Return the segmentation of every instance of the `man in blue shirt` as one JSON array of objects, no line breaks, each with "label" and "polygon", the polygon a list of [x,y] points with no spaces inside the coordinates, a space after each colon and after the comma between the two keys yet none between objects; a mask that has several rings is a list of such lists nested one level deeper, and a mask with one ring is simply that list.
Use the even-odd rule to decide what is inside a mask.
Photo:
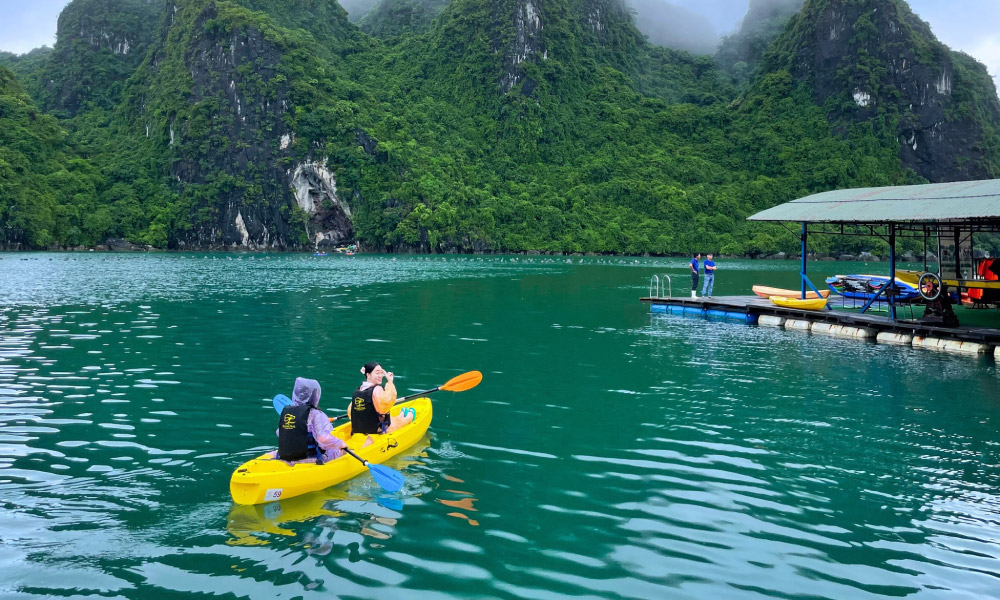
[{"label": "man in blue shirt", "polygon": [[702,296],[711,298],[713,293],[714,279],[715,264],[713,260],[713,256],[710,252],[706,257],[704,264],[705,276],[704,284],[702,292]]},{"label": "man in blue shirt", "polygon": [[699,260],[701,256],[700,253],[695,253],[690,264],[692,277],[691,298],[697,298],[697,291],[699,275]]}]

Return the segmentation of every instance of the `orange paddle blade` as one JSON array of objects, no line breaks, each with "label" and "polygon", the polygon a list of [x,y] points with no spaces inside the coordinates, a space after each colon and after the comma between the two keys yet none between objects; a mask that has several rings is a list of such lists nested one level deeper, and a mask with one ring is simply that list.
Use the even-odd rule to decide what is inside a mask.
[{"label": "orange paddle blade", "polygon": [[483,376],[481,372],[477,371],[471,371],[462,374],[451,379],[439,387],[440,390],[451,391],[456,392],[468,390],[478,385],[482,380]]}]

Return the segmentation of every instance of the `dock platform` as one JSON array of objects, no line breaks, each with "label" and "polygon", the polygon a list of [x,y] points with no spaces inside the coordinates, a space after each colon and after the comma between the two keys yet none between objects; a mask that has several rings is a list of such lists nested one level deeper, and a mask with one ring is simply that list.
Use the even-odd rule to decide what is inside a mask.
[{"label": "dock platform", "polygon": [[[1000,359],[1000,329],[961,326],[951,327],[920,323],[915,319],[893,320],[888,317],[836,309],[816,311],[782,307],[772,304],[769,300],[755,296],[721,296],[712,298],[644,297],[639,300],[650,304],[653,311],[696,315],[700,313],[707,317],[716,316],[732,320],[781,326],[790,321],[799,324],[791,328],[811,330],[836,335],[833,331],[844,331],[849,328],[853,331],[843,337],[877,337],[879,341],[902,344],[925,345],[923,340],[934,340],[934,346],[951,342],[963,353],[996,353]],[[924,308],[920,306],[913,306],[913,315],[920,314]]]}]

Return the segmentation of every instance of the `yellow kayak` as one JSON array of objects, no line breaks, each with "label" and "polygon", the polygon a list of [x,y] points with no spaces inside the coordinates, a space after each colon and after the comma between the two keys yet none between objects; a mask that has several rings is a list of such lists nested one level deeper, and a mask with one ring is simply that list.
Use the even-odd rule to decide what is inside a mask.
[{"label": "yellow kayak", "polygon": [[[292,465],[283,461],[271,458],[273,452],[268,452],[239,466],[231,476],[230,491],[234,502],[243,505],[250,505],[298,496],[306,493],[323,489],[368,471],[364,464],[348,454],[322,465],[310,463]],[[347,441],[348,447],[359,456],[373,464],[379,464],[407,449],[423,437],[431,423],[433,412],[431,401],[426,397],[395,405],[390,414],[395,418],[403,407],[412,407],[415,411],[414,421],[390,434],[372,436],[374,444],[362,447],[367,435],[359,434],[348,437],[351,425],[347,423],[333,429],[333,434]]]},{"label": "yellow kayak", "polygon": [[[771,296],[777,296],[789,298],[799,298],[802,293],[798,290],[791,290],[760,285],[754,285],[751,290],[758,296],[762,298],[768,298]],[[815,299],[819,297],[816,292],[810,291],[806,291],[806,299]],[[820,295],[824,298],[829,296],[831,290],[821,290]]]},{"label": "yellow kayak", "polygon": [[[330,508],[331,504],[357,497],[352,495],[352,491],[347,486],[335,486],[329,488],[304,494],[278,502],[269,502],[264,504],[246,505],[236,504],[231,507],[227,521],[227,529],[231,537],[226,543],[232,545],[262,545],[268,543],[266,534],[289,536],[297,536],[295,524],[307,522],[322,516],[343,517],[343,512]],[[403,469],[416,462],[420,456],[426,456],[426,450],[430,444],[429,436],[425,435],[392,462],[397,469]]]},{"label": "yellow kayak", "polygon": [[804,310],[821,310],[826,307],[827,298],[811,299],[789,298],[781,296],[770,296],[769,299],[772,304],[788,308],[794,308]]}]

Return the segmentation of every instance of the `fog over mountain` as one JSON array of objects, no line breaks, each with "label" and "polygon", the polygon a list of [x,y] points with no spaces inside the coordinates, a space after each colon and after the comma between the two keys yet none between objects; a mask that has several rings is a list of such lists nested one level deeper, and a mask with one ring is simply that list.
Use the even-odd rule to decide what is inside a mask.
[{"label": "fog over mountain", "polygon": [[355,22],[366,15],[380,0],[338,0],[340,4],[348,13],[349,19],[353,22]]},{"label": "fog over mountain", "polygon": [[652,44],[689,51],[695,54],[714,54],[721,38],[707,18],[691,10],[671,3],[665,0],[628,0],[635,11],[636,27],[647,37]]},{"label": "fog over mountain", "polygon": [[733,33],[728,27],[719,25],[724,22],[737,23],[742,19],[742,29],[746,29],[771,20],[793,14],[801,8],[805,0],[644,0],[628,0],[634,10],[636,26],[649,40],[652,44],[689,51],[695,54],[713,54],[718,49],[722,35]]},{"label": "fog over mountain", "polygon": [[[632,8],[635,14],[636,27],[647,37],[651,44],[688,51],[695,54],[713,54],[717,49],[721,40],[721,36],[704,11],[732,11],[734,7],[732,0],[709,2],[702,0],[692,6],[684,6],[685,0],[674,2],[666,0],[625,0]],[[383,0],[339,0],[349,15],[349,19],[356,24]],[[801,4],[803,0],[766,0],[750,4],[752,10],[756,4],[762,5],[758,13],[765,14],[769,11],[768,4]],[[736,2],[741,16],[746,9],[741,2]]]},{"label": "fog over mountain", "polygon": [[751,0],[749,6],[747,13],[743,21],[743,28],[758,22],[794,14],[803,6],[805,0]]},{"label": "fog over mountain", "polygon": [[[710,20],[700,12],[713,8],[699,3],[691,8],[664,0],[626,0],[634,10],[637,28],[655,45],[684,50],[697,54],[713,54],[722,39]],[[358,22],[383,0],[339,0],[340,4],[347,11],[352,22]],[[791,2],[801,4],[802,0],[766,0],[764,1],[778,4]],[[732,0],[726,0],[725,4],[731,9],[733,4]],[[741,16],[746,8],[738,3]]]}]

